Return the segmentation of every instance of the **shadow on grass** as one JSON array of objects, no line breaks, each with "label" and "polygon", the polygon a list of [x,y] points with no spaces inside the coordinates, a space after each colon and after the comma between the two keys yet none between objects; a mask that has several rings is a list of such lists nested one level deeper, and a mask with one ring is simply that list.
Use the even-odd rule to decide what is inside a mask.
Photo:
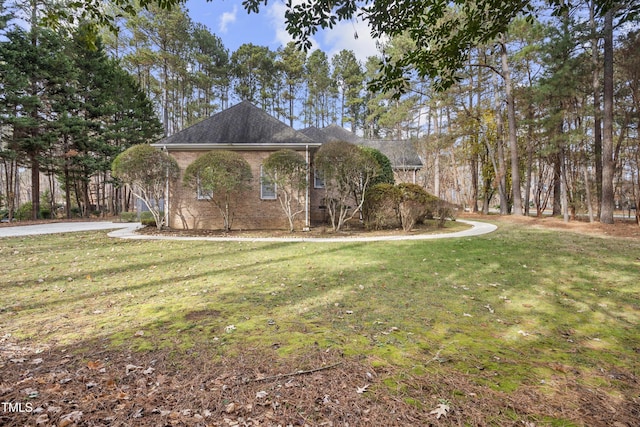
[{"label": "shadow on grass", "polygon": [[[628,294],[606,293],[611,284],[598,284],[596,293],[588,282],[604,276],[636,292],[638,284],[627,279],[630,267],[624,252],[599,253],[600,241],[582,241],[584,253],[575,251],[578,240],[511,230],[493,236],[446,242],[408,242],[365,244],[168,244],[145,243],[139,247],[146,258],[162,249],[173,256],[166,270],[149,272],[155,260],[133,262],[130,268],[102,267],[101,281],[131,280],[133,284],[101,289],[34,305],[29,312],[0,313],[3,325],[15,325],[21,317],[38,315],[42,325],[70,305],[70,318],[59,327],[82,329],[86,321],[90,326],[67,347],[50,340],[46,352],[26,351],[23,363],[2,362],[2,386],[9,384],[8,400],[21,402],[26,390],[40,393],[34,403],[64,408],[57,412],[45,410],[57,424],[67,411],[80,410],[93,420],[154,425],[171,419],[188,424],[198,423],[195,415],[234,419],[251,417],[267,422],[319,424],[328,420],[341,425],[427,425],[441,422],[480,425],[554,424],[611,425],[611,420],[630,425],[638,413],[638,340]],[[114,299],[113,307],[74,324],[73,315]],[[262,383],[256,379],[338,364],[342,366]],[[453,409],[439,422],[430,411],[445,401]],[[583,262],[595,267],[594,275],[575,275]],[[260,390],[268,392],[268,403],[255,397]],[[34,333],[33,346],[43,348],[39,333]],[[600,305],[605,295],[610,300],[605,308]],[[357,393],[357,389],[369,384],[367,392]],[[94,325],[111,321],[103,330]],[[25,348],[29,342],[14,343]]]}]

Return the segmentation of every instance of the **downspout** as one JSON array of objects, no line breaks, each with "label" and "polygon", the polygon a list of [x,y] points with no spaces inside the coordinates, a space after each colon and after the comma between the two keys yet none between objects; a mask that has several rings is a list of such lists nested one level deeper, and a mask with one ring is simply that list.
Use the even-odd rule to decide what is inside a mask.
[{"label": "downspout", "polygon": [[310,231],[310,202],[309,198],[310,196],[311,174],[310,162],[309,153],[309,147],[307,144],[305,147],[305,154],[307,166],[307,181],[305,199],[305,227],[303,231]]},{"label": "downspout", "polygon": [[[169,169],[168,165],[166,171],[165,183],[165,187],[164,210],[164,222],[166,227],[170,229],[169,218]],[[163,146],[163,150],[168,156],[168,151],[166,146],[167,145]]]}]

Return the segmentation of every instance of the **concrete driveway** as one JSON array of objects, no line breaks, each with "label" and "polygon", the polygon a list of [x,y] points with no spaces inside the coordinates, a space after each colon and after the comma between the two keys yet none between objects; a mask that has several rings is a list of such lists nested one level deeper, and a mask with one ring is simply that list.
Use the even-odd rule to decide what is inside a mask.
[{"label": "concrete driveway", "polygon": [[[13,237],[48,234],[76,232],[102,230],[119,229],[132,227],[132,223],[117,223],[105,221],[99,222],[65,222],[17,226],[8,226],[0,227],[0,237]],[[138,224],[133,224],[137,226]]]}]

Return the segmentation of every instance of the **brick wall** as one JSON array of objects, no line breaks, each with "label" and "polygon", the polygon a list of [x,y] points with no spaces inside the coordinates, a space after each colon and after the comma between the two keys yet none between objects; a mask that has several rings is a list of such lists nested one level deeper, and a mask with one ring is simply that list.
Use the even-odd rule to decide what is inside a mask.
[{"label": "brick wall", "polygon": [[[251,167],[253,178],[251,189],[246,192],[237,195],[232,225],[232,229],[238,230],[247,229],[288,229],[288,220],[278,200],[262,200],[260,190],[260,168],[263,162],[273,151],[239,151],[248,162]],[[208,200],[198,200],[195,191],[182,183],[182,173],[180,179],[170,198],[170,227],[178,229],[221,229],[223,225],[222,215],[212,202]],[[310,216],[312,224],[325,220],[324,210],[319,209],[323,197],[324,189],[314,189],[312,180],[310,188]],[[207,152],[190,152],[184,151],[170,153],[176,159],[182,172],[199,156]],[[296,229],[300,231],[304,226],[305,216],[304,212],[296,216]],[[301,155],[305,156],[305,151],[300,151]]]}]

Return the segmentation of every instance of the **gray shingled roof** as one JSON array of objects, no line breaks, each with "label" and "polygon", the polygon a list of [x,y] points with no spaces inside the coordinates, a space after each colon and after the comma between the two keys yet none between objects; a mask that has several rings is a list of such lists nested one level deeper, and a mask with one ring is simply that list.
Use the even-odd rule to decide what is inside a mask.
[{"label": "gray shingled roof", "polygon": [[336,124],[332,124],[320,130],[330,137],[334,139],[348,142],[359,145],[363,143],[364,139]]},{"label": "gray shingled roof", "polygon": [[299,131],[314,140],[323,144],[326,142],[334,141],[337,139],[332,137],[321,129],[314,126],[312,126]]},{"label": "gray shingled roof", "polygon": [[155,145],[170,146],[174,144],[271,144],[275,145],[282,144],[314,144],[314,140],[273,117],[266,112],[247,101],[244,101],[233,106],[175,134],[158,141]]},{"label": "gray shingled roof", "polygon": [[368,140],[360,137],[338,125],[331,125],[321,129],[310,127],[299,132],[247,101],[244,101],[231,107],[177,133],[158,141],[154,146],[171,148],[171,146],[191,147],[195,149],[210,149],[217,145],[234,145],[238,147],[257,145],[263,146],[308,145],[318,146],[323,143],[335,140],[341,140],[378,149],[389,158],[395,169],[420,169],[423,165],[411,141]]},{"label": "gray shingled roof", "polygon": [[334,124],[321,129],[314,127],[310,127],[303,130],[301,132],[315,140],[322,143],[338,140],[346,141],[358,145],[366,146],[377,149],[388,157],[394,169],[418,169],[422,168],[423,164],[412,142],[405,140],[370,140],[362,138],[354,134],[339,126]]}]

